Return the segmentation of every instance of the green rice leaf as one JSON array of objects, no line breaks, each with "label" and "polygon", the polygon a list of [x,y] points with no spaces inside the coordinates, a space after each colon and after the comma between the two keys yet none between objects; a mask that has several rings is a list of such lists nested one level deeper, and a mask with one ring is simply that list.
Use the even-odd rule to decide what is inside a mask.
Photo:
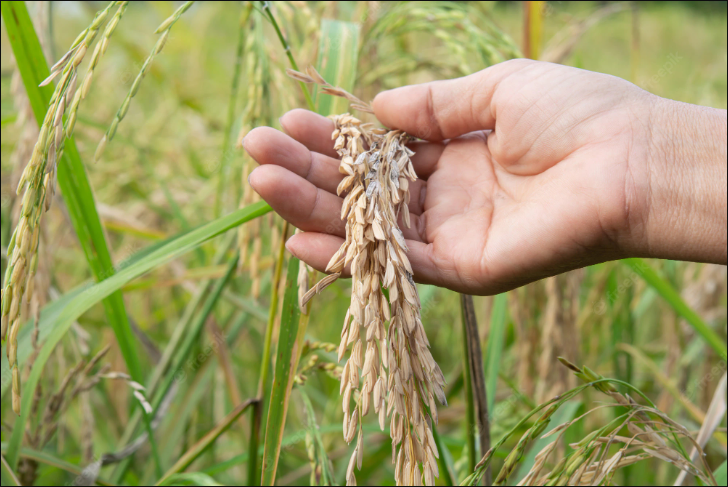
[{"label": "green rice leaf", "polygon": [[[348,91],[353,91],[356,79],[360,33],[360,28],[358,24],[324,19],[321,25],[321,43],[319,47],[319,54],[317,64],[317,69],[324,79],[333,85]],[[316,92],[314,98],[318,114],[329,115],[345,113],[349,111],[348,100]]]},{"label": "green rice leaf", "polygon": [[727,481],[727,465],[725,461],[714,473],[714,476],[716,481],[716,485],[726,485]]},{"label": "green rice leaf", "polygon": [[296,259],[292,258],[289,264],[286,279],[286,285],[284,298],[274,376],[269,406],[269,411],[265,430],[266,434],[262,468],[262,485],[274,485],[285,425],[292,387],[298,362],[296,358],[300,355],[300,351],[297,347],[297,340],[299,329],[299,321],[301,314],[298,299],[297,279],[300,262]]},{"label": "green rice leaf", "polygon": [[628,266],[658,292],[663,299],[674,309],[676,313],[685,319],[688,323],[706,342],[725,361],[728,354],[725,341],[691,308],[687,305],[678,292],[645,261],[638,258],[633,258],[622,261]]},{"label": "green rice leaf", "polygon": [[486,384],[488,407],[488,411],[492,414],[494,410],[497,384],[499,373],[501,358],[503,350],[507,320],[507,306],[508,298],[506,293],[498,295],[494,298],[486,359]]},{"label": "green rice leaf", "polygon": [[2,480],[2,486],[8,486],[12,485],[15,486],[20,486],[21,484],[17,477],[13,471],[8,464],[4,457],[0,457],[0,476]]}]

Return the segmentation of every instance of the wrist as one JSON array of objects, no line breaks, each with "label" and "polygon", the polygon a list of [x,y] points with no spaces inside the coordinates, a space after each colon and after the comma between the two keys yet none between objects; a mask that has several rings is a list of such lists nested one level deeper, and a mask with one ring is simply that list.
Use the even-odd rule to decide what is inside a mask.
[{"label": "wrist", "polygon": [[654,97],[649,125],[649,134],[644,167],[645,183],[638,191],[641,211],[637,219],[640,227],[635,250],[641,256],[726,264],[726,111],[697,106]]}]

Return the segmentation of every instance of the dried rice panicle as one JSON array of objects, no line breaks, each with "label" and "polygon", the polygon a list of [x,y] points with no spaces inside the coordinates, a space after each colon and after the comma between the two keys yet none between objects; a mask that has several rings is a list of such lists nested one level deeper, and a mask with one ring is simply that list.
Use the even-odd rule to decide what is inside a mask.
[{"label": "dried rice panicle", "polygon": [[[409,184],[417,178],[410,159],[414,152],[405,146],[409,136],[401,131],[383,131],[371,128],[348,114],[332,117],[336,125],[332,137],[335,149],[341,157],[340,172],[345,176],[338,188],[338,194],[346,194],[341,215],[346,223],[346,240],[330,261],[326,271],[336,275],[350,264],[353,278],[351,304],[344,321],[338,355],[340,361],[351,344],[351,355],[344,365],[340,389],[343,396],[344,436],[348,443],[358,438],[347,472],[347,485],[355,485],[354,466],[361,468],[363,450],[362,419],[373,408],[383,430],[388,417],[397,485],[433,485],[439,474],[436,459],[440,457],[431,429],[431,420],[437,422],[436,399],[446,405],[443,374],[431,355],[420,315],[421,307],[403,235],[397,224],[399,214],[409,226]],[[388,299],[382,288],[388,289]]]}]

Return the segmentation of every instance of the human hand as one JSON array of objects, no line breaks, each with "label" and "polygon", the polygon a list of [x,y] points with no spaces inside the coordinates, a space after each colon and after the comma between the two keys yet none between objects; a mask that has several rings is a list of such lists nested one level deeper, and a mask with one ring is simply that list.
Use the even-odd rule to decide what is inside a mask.
[{"label": "human hand", "polygon": [[[496,294],[547,276],[607,260],[637,255],[717,261],[726,259],[714,244],[725,243],[725,134],[721,154],[708,154],[714,145],[704,143],[698,150],[674,149],[674,105],[615,77],[542,62],[516,60],[500,64],[464,78],[405,87],[379,94],[372,103],[378,119],[386,126],[403,130],[425,141],[412,143],[414,165],[420,179],[411,186],[411,229],[399,223],[405,235],[416,280],[472,294]],[[321,271],[344,240],[344,224],[340,220],[341,198],[335,195],[341,177],[331,139],[332,121],[306,111],[294,110],[280,120],[288,136],[269,128],[256,128],[245,138],[245,149],[262,165],[250,174],[250,184],[280,215],[305,232],[289,239],[290,252]],[[693,200],[683,212],[679,199],[690,198],[670,180],[677,174],[699,185],[721,178],[710,165],[707,175],[691,166],[689,171],[680,169],[694,152],[723,164],[723,192],[712,185],[701,189],[713,192],[724,210],[715,220],[715,204],[696,209]],[[674,225],[711,227],[702,240],[686,246],[686,237],[675,230]],[[716,115],[725,132],[725,111]],[[712,255],[706,255],[705,241],[711,244]],[[706,219],[694,222],[696,212]],[[723,231],[716,228],[722,217]]]}]

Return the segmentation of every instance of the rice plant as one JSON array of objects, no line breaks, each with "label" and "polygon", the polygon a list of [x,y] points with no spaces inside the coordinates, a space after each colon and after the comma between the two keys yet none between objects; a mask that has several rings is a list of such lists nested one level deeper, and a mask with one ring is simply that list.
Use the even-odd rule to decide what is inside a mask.
[{"label": "rice plant", "polygon": [[[611,58],[611,72],[671,96],[725,108],[725,19],[673,5],[634,10],[621,3],[600,6],[466,2],[116,2],[3,2],[2,114],[2,436],[0,472],[3,485],[301,485],[566,485],[725,484],[725,397],[726,273],[719,266],[629,259],[575,271],[493,297],[471,297],[415,283],[398,217],[409,226],[410,187],[416,182],[412,134],[381,127],[368,103],[379,91],[411,83],[462,76],[523,54],[599,70]],[[245,136],[258,126],[286,129],[280,117],[299,107],[330,117],[331,141],[321,150],[338,156],[344,206],[339,224],[348,236],[322,276],[288,254],[284,244],[294,230],[262,202],[246,181],[255,164],[243,148]],[[675,51],[703,83],[700,100],[651,75]],[[605,37],[623,39],[625,46],[601,46]],[[643,62],[622,63],[622,57],[639,54]]]}]

